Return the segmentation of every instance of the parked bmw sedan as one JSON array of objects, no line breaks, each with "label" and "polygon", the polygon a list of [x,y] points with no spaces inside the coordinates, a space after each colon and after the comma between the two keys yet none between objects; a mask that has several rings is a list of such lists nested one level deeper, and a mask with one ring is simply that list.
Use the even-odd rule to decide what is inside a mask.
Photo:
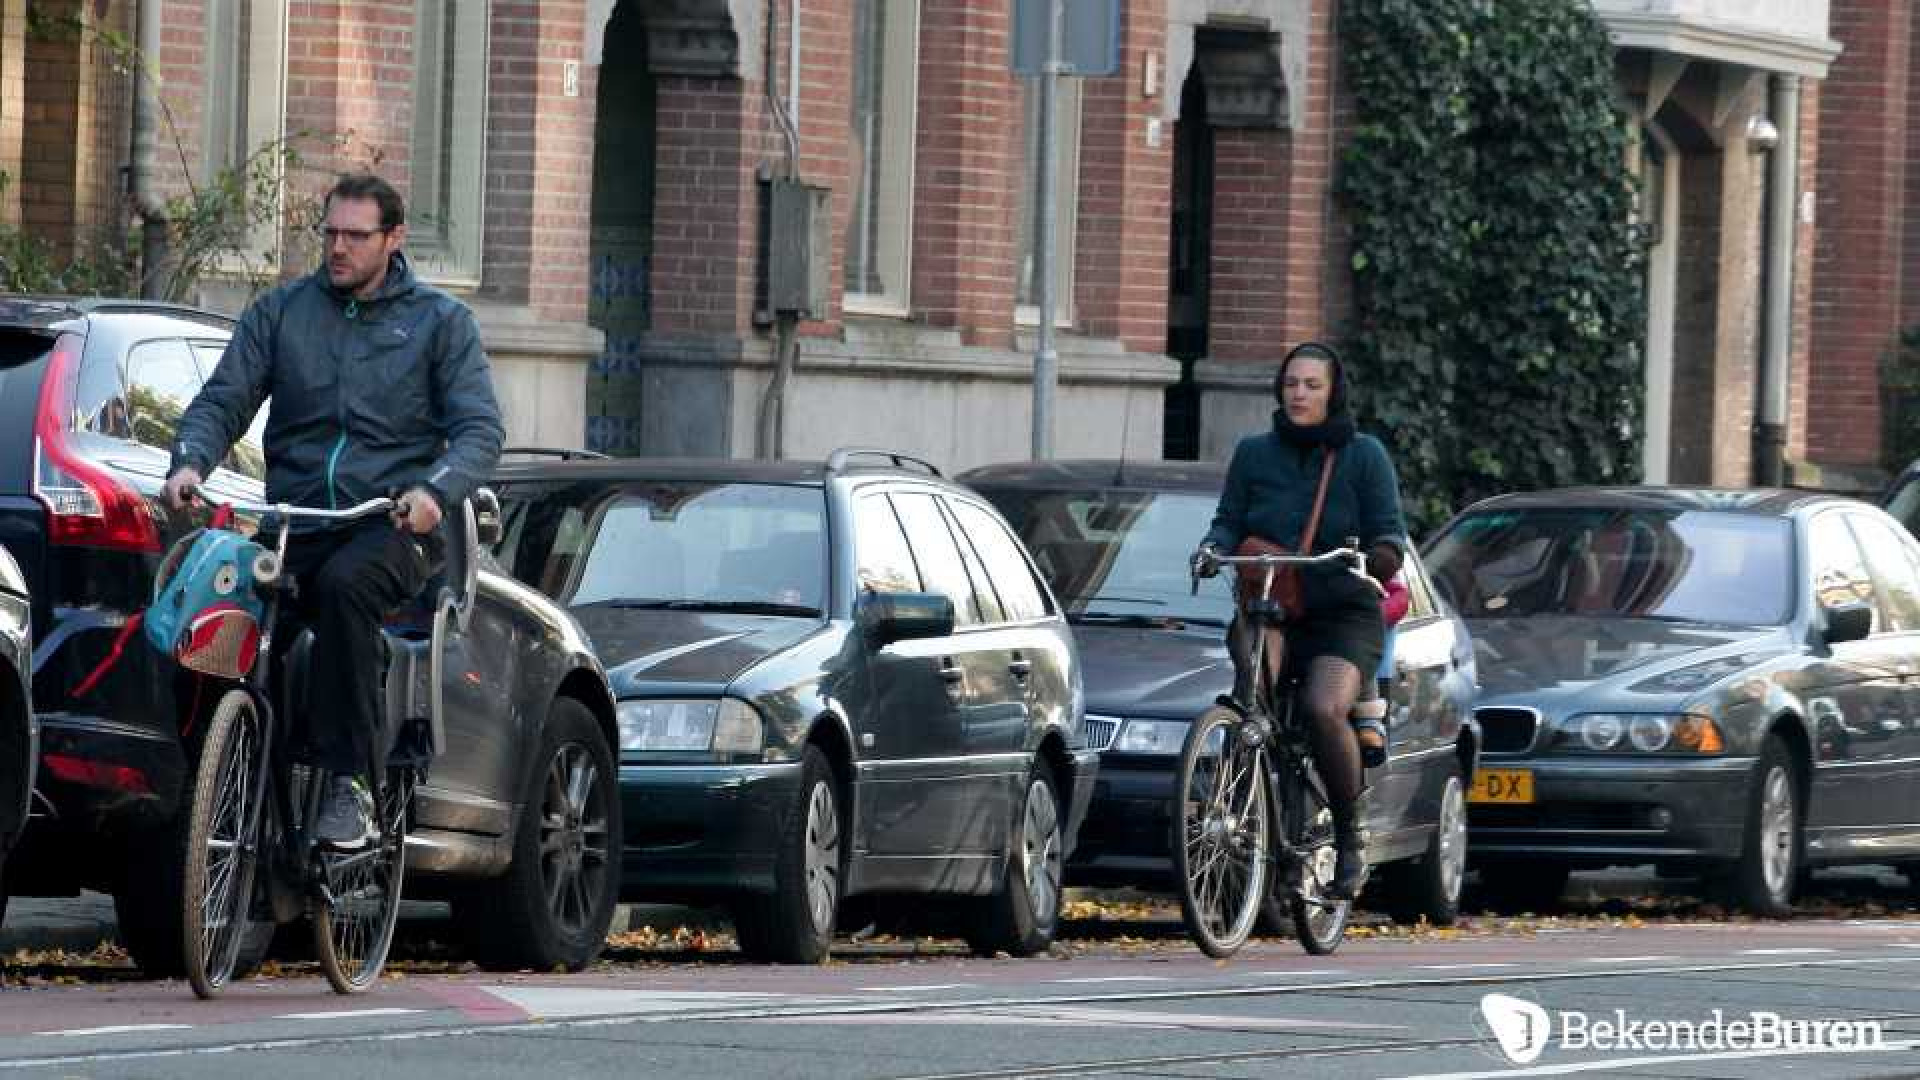
[{"label": "parked bmw sedan", "polygon": [[1883,511],[1859,502],[1811,494],[1668,489],[1560,490],[1495,498],[1471,507],[1443,529],[1427,549],[1434,581],[1472,625],[1484,694],[1477,712],[1487,743],[1470,800],[1470,854],[1489,893],[1521,905],[1558,895],[1571,868],[1654,863],[1674,873],[1701,872],[1729,900],[1761,915],[1787,915],[1804,865],[1920,861],[1920,546]]},{"label": "parked bmw sedan", "polygon": [[[972,471],[959,478],[992,501],[1020,533],[1068,614],[1085,667],[1088,747],[1102,751],[1100,779],[1067,879],[1080,884],[1170,887],[1173,776],[1189,722],[1232,686],[1232,669],[1223,638],[1233,605],[1225,574],[1193,589],[1186,560],[1215,510],[1225,471],[1218,464],[1087,461],[995,466]],[[1370,857],[1382,866],[1377,897],[1399,918],[1447,924],[1456,916],[1465,856],[1465,784],[1473,770],[1476,737],[1469,714],[1473,696],[1473,656],[1463,625],[1435,600],[1416,556],[1406,562],[1412,609],[1398,629],[1390,724],[1392,745],[1388,764],[1371,772],[1365,808]]]},{"label": "parked bmw sedan", "polygon": [[[990,507],[917,461],[879,452],[837,452],[827,464],[567,460],[508,466],[499,474],[508,518],[499,558],[516,576],[564,602],[589,632],[617,694],[626,828],[624,896],[722,904],[731,909],[742,949],[754,958],[813,963],[825,958],[845,900],[893,917],[944,907],[979,951],[1027,955],[1046,948],[1058,924],[1061,872],[1089,796],[1098,756],[1074,750],[1080,722],[1080,678],[1067,624],[1012,533]],[[908,893],[912,903],[872,904]]]},{"label": "parked bmw sedan", "polygon": [[38,729],[28,682],[31,664],[30,601],[25,577],[7,551],[0,548],[0,919],[4,918],[7,895],[4,870],[7,855],[24,828],[29,815],[36,773]]}]

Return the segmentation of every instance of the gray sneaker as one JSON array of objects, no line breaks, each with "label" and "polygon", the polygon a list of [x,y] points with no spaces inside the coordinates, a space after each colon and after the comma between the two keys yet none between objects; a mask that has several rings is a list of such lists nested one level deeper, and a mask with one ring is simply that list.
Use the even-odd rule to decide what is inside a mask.
[{"label": "gray sneaker", "polygon": [[358,779],[350,777],[334,777],[322,806],[316,828],[316,837],[319,842],[335,849],[356,850],[365,846],[374,835],[372,796]]}]

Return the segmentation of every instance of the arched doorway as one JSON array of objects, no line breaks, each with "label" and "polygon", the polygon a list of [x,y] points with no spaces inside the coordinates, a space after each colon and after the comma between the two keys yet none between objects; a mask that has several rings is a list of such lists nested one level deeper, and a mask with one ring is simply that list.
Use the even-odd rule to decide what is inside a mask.
[{"label": "arched doorway", "polygon": [[642,0],[620,0],[605,26],[597,90],[590,248],[591,286],[588,321],[605,333],[605,348],[590,370],[587,392],[586,440],[589,448],[604,453],[629,456],[641,451],[644,384],[638,358],[638,343],[650,326],[649,275],[653,243],[653,213],[655,190],[655,79],[649,63],[646,24]]}]

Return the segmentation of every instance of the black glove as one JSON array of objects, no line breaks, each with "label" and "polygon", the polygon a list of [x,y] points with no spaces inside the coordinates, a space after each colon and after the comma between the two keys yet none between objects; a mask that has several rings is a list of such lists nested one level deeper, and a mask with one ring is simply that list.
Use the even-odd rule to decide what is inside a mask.
[{"label": "black glove", "polygon": [[1389,582],[1400,570],[1403,560],[1403,555],[1399,548],[1392,544],[1383,542],[1375,545],[1367,551],[1365,568],[1368,575],[1383,584]]},{"label": "black glove", "polygon": [[1215,561],[1219,553],[1216,547],[1210,543],[1201,545],[1190,558],[1191,573],[1197,578],[1211,578],[1218,575],[1221,566]]}]

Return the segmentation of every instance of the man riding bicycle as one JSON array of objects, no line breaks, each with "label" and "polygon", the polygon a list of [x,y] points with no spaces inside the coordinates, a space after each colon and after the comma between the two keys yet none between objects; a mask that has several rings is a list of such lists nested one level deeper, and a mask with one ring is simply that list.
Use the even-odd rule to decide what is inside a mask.
[{"label": "man riding bicycle", "polygon": [[[1383,444],[1356,430],[1348,400],[1348,381],[1339,359],[1331,347],[1308,341],[1289,352],[1273,385],[1278,405],[1271,431],[1244,437],[1235,450],[1212,526],[1194,560],[1196,574],[1217,573],[1214,558],[1256,540],[1288,545],[1300,555],[1318,555],[1341,546],[1349,536],[1362,540],[1366,573],[1384,586],[1399,570],[1406,544],[1395,470]],[[1352,708],[1381,663],[1384,640],[1379,592],[1345,569],[1332,566],[1299,571],[1300,610],[1286,622],[1286,672],[1274,675],[1300,679],[1300,705],[1311,735],[1314,761],[1326,790],[1336,837],[1337,862],[1330,891],[1334,896],[1352,899],[1364,879],[1366,864],[1358,808],[1363,782],[1362,760],[1384,758],[1386,732],[1377,720],[1350,727]],[[1232,706],[1244,714],[1256,702],[1251,651],[1261,639],[1244,603],[1227,637],[1237,672]]]},{"label": "man riding bicycle", "polygon": [[503,445],[504,429],[476,321],[465,304],[417,280],[401,250],[406,234],[403,201],[391,184],[371,174],[340,177],[327,195],[323,236],[325,267],[257,298],[243,313],[220,363],[179,423],[164,497],[177,509],[192,501],[202,481],[226,456],[265,399],[273,400],[264,437],[269,502],[338,509],[400,492],[393,520],[296,529],[297,542],[288,547],[288,568],[300,583],[300,606],[315,635],[308,683],[339,703],[337,711],[304,708],[311,763],[334,777],[316,828],[317,840],[340,849],[362,847],[374,832],[365,780],[382,714],[380,621],[425,588],[446,550],[436,527],[493,471]]}]

